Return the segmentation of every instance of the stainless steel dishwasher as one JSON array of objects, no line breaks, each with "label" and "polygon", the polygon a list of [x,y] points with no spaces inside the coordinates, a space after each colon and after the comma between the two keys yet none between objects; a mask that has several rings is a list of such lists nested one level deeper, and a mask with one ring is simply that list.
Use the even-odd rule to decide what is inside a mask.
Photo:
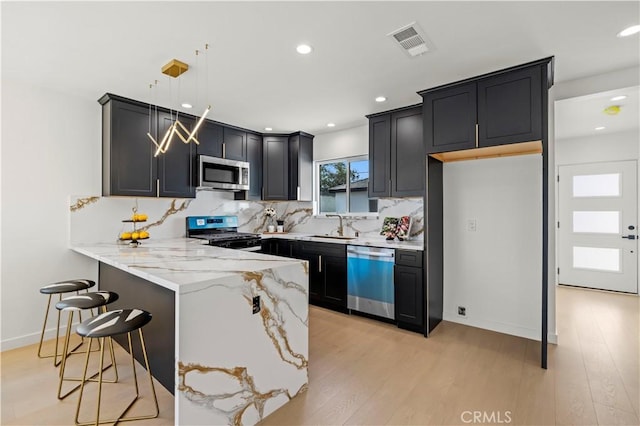
[{"label": "stainless steel dishwasher", "polygon": [[352,310],[390,319],[395,319],[394,302],[394,267],[395,249],[348,245],[347,250],[347,280],[348,286],[347,307]]}]

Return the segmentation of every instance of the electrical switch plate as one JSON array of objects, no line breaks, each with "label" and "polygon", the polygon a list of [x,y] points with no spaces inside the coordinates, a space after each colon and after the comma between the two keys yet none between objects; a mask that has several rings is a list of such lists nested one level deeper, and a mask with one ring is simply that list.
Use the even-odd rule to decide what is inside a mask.
[{"label": "electrical switch plate", "polygon": [[476,231],[477,227],[477,223],[476,219],[468,219],[467,222],[467,231],[474,232]]},{"label": "electrical switch plate", "polygon": [[261,309],[260,302],[260,296],[254,296],[252,302],[252,313],[255,314],[259,313]]}]

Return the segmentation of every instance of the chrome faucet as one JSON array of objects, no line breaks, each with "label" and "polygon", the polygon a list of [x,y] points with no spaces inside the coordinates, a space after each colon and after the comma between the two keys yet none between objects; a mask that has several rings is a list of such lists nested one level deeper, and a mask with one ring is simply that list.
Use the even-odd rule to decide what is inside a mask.
[{"label": "chrome faucet", "polygon": [[327,214],[326,217],[338,217],[339,219],[339,226],[337,231],[339,236],[344,236],[343,219],[343,218],[341,215],[337,214]]}]

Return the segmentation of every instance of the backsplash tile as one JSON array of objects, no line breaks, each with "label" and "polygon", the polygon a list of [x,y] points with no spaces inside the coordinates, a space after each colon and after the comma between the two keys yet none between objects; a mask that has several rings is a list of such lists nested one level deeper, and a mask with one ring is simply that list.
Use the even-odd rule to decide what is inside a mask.
[{"label": "backsplash tile", "polygon": [[[122,232],[131,231],[133,224],[121,222],[131,217],[134,207],[140,213],[148,214],[147,222],[137,224],[137,228],[148,230],[151,238],[170,238],[183,237],[185,233],[185,217],[201,215],[237,215],[239,220],[239,231],[244,232],[262,233],[266,230],[269,220],[263,213],[266,208],[271,207],[276,210],[276,218],[285,221],[285,231],[290,232],[321,234],[335,234],[338,226],[338,218],[313,217],[313,203],[293,201],[278,202],[264,201],[235,201],[231,192],[213,191],[199,191],[195,199],[187,199],[83,196],[71,196],[69,201],[70,211],[70,243],[102,242],[115,241]],[[362,236],[373,237],[378,236],[384,217],[412,216],[413,222],[411,234],[413,239],[423,239],[423,198],[404,198],[402,199],[382,199],[378,200],[379,212],[378,217],[367,217],[349,216],[344,219],[345,235],[354,235],[356,231]]]}]

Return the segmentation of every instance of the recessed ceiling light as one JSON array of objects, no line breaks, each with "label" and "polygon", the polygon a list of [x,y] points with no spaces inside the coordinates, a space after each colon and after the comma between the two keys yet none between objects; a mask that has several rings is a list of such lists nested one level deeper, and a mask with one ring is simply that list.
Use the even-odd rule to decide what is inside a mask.
[{"label": "recessed ceiling light", "polygon": [[266,131],[270,131],[274,130],[270,127],[265,127],[264,131],[265,130]]},{"label": "recessed ceiling light", "polygon": [[188,109],[192,108],[192,105],[188,103],[182,103],[181,106]]},{"label": "recessed ceiling light", "polygon": [[630,36],[639,32],[640,32],[640,25],[633,25],[621,31],[617,34],[617,37],[625,37]]},{"label": "recessed ceiling light", "polygon": [[388,99],[387,98],[383,96],[379,96],[375,98],[375,101],[378,102],[384,102]]},{"label": "recessed ceiling light", "polygon": [[627,96],[623,95],[619,95],[621,96],[616,96],[612,98],[611,97],[611,101],[616,101],[623,100],[627,98]]},{"label": "recessed ceiling light", "polygon": [[603,130],[606,128],[604,126],[600,126],[595,128],[596,131]]},{"label": "recessed ceiling light", "polygon": [[335,123],[329,123],[328,122],[327,127],[335,127]]},{"label": "recessed ceiling light", "polygon": [[311,53],[312,49],[312,47],[308,45],[304,44],[301,44],[296,47],[297,52],[305,55]]}]

